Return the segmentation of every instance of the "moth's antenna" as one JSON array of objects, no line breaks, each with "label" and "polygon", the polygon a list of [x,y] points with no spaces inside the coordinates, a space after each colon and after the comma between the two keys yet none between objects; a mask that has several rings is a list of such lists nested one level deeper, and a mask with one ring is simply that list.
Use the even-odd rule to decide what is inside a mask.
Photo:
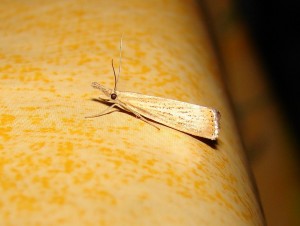
[{"label": "moth's antenna", "polygon": [[121,71],[122,57],[122,49],[123,37],[123,33],[120,40],[120,46],[119,61],[118,74],[116,80],[114,81],[116,81],[115,85],[115,89],[116,89],[116,85],[118,81]]},{"label": "moth's antenna", "polygon": [[112,67],[114,75],[115,83],[114,88],[114,92],[115,94],[117,83],[117,79],[114,67],[113,60],[112,58]]}]

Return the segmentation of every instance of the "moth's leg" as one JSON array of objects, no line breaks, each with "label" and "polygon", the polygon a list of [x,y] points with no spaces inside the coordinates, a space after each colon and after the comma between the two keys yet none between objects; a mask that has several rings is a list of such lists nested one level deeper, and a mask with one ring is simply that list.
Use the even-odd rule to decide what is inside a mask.
[{"label": "moth's leg", "polygon": [[139,114],[132,113],[135,114],[137,118],[149,124],[149,125],[153,126],[157,129],[160,130],[160,128],[153,123],[148,120]]},{"label": "moth's leg", "polygon": [[153,126],[159,130],[161,129],[153,123],[148,120],[145,118],[140,114],[131,108],[127,105],[121,102],[119,102],[120,107],[129,112],[133,113],[136,117],[145,122],[148,123],[148,124]]},{"label": "moth's leg", "polygon": [[114,104],[110,106],[103,111],[97,114],[89,116],[85,116],[85,118],[90,118],[99,117],[108,113],[110,113],[108,111],[116,106],[119,106],[119,104]]}]

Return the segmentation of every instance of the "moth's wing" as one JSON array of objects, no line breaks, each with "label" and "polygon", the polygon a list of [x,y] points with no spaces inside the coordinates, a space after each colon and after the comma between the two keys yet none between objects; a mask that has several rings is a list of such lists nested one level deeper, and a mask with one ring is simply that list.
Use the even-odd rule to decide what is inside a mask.
[{"label": "moth's wing", "polygon": [[140,114],[147,118],[165,125],[180,131],[182,131],[196,136],[203,137],[214,140],[217,139],[219,132],[219,121],[220,115],[218,111],[214,109],[175,100],[158,97],[151,96],[128,92],[119,92],[118,97],[119,100],[128,105]]}]

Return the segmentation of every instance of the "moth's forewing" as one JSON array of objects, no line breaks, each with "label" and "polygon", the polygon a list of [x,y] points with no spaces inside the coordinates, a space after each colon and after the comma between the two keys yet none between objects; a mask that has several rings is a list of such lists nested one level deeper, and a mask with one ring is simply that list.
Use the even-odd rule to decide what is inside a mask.
[{"label": "moth's forewing", "polygon": [[219,121],[220,115],[218,111],[214,109],[197,105],[179,101],[170,99],[145,95],[129,92],[122,92],[118,91],[118,99],[124,103],[128,105],[134,110],[143,116],[147,118],[183,132],[197,136],[206,138],[214,140],[217,139],[219,132]]}]

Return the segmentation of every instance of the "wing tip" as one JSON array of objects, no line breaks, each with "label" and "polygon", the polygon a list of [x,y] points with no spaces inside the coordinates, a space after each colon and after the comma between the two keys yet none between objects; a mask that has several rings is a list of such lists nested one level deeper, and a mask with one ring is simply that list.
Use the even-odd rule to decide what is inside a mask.
[{"label": "wing tip", "polygon": [[215,109],[214,108],[212,112],[213,112],[214,121],[213,119],[214,123],[214,132],[212,136],[212,140],[216,140],[219,136],[220,128],[220,121],[221,115],[219,111]]}]

